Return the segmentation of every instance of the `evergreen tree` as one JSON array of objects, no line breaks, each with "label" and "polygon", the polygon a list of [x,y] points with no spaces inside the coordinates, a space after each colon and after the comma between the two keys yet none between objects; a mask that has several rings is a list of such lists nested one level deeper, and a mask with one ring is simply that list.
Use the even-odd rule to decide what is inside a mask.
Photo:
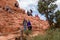
[{"label": "evergreen tree", "polygon": [[56,26],[56,27],[60,28],[60,11],[58,10],[55,14]]},{"label": "evergreen tree", "polygon": [[57,7],[57,6],[54,2],[57,0],[39,0],[38,5],[38,12],[39,10],[40,14],[44,14],[50,25],[51,27],[52,23],[54,23],[53,19],[54,21],[54,11]]}]

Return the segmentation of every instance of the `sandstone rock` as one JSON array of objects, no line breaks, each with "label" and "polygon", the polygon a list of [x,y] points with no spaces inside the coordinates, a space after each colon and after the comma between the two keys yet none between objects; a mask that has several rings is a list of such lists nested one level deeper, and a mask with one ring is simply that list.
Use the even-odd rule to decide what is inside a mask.
[{"label": "sandstone rock", "polygon": [[[18,3],[16,0],[0,0],[0,7],[1,5],[0,10],[0,32],[4,33],[8,33],[13,32],[20,29],[18,29],[19,27],[23,28],[23,24],[22,23],[24,18],[26,18],[28,21],[28,18],[31,22],[32,26],[32,30],[38,30],[43,29],[44,30],[48,29],[49,26],[48,21],[46,21],[42,20],[37,17],[29,16],[25,13],[25,10],[18,7],[17,9],[14,5],[16,1]],[[7,6],[9,6],[11,10],[13,13],[13,14],[6,11],[5,10],[4,8]]]}]

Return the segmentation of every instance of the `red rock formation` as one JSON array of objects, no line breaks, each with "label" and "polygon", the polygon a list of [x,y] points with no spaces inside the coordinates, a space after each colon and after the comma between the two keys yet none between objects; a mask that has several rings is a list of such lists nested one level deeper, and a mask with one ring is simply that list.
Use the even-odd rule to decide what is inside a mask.
[{"label": "red rock formation", "polygon": [[[40,29],[44,30],[48,29],[48,25],[49,26],[47,21],[44,21],[38,18],[38,17],[29,16],[24,12],[26,11],[22,9],[18,7],[19,8],[15,7],[15,3],[18,1],[14,0],[0,0],[0,32],[5,33],[16,31],[17,31],[19,27],[23,27],[23,24],[22,23],[24,18],[26,18],[28,21],[28,18],[31,22],[32,26],[32,30],[40,30]],[[5,8],[7,6],[11,9],[8,11],[6,11]],[[9,12],[10,11],[12,12]]]}]

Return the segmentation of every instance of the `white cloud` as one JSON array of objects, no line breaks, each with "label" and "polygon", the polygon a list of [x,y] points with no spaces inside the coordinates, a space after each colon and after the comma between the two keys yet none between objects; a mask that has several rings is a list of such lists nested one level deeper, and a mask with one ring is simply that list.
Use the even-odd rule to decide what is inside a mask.
[{"label": "white cloud", "polygon": [[56,5],[57,3],[58,7],[59,8],[56,8],[60,10],[60,0],[57,0]]},{"label": "white cloud", "polygon": [[60,0],[57,0],[56,3],[57,4],[59,4],[60,2]]},{"label": "white cloud", "polygon": [[34,9],[33,5],[34,6],[36,7],[37,3],[38,5],[38,0],[18,0],[19,3],[21,8],[26,9],[30,9],[32,7]]}]

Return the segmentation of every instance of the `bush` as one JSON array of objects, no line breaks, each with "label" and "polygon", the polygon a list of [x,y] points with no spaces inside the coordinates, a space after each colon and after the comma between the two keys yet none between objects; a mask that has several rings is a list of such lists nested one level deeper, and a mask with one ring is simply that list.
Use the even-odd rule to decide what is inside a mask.
[{"label": "bush", "polygon": [[29,33],[30,35],[32,31],[28,30],[25,30],[24,33],[25,35],[23,39],[26,40],[30,40]]},{"label": "bush", "polygon": [[28,30],[26,30],[23,32],[27,35],[31,34],[32,31]]},{"label": "bush", "polygon": [[48,30],[46,34],[46,35],[43,36],[39,35],[32,38],[32,40],[60,40],[60,29],[57,29],[53,30]]}]

